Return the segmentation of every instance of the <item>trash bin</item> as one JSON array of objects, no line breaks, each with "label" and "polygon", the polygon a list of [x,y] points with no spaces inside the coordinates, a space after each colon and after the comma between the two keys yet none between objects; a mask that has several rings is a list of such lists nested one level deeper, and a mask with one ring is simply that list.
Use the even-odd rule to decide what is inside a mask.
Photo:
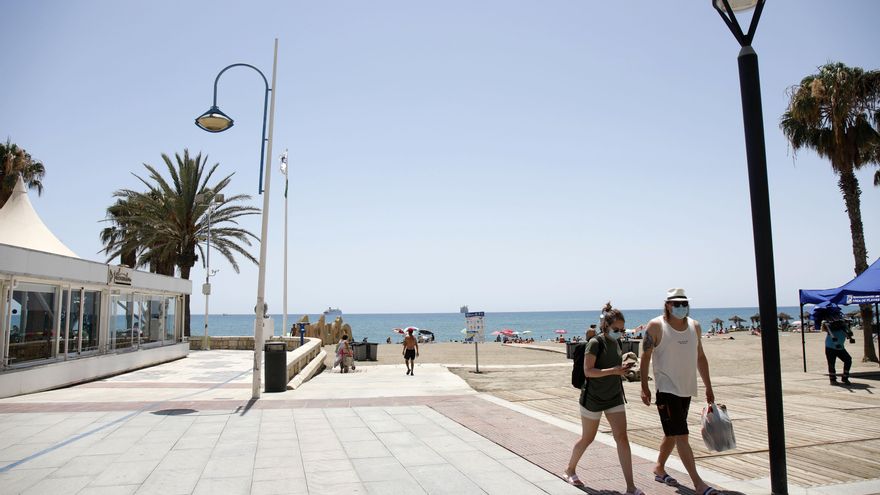
[{"label": "trash bin", "polygon": [[282,392],[286,390],[287,384],[287,357],[286,342],[281,342],[273,341],[271,342],[266,342],[264,346],[265,355],[264,360],[264,372],[265,392]]},{"label": "trash bin", "polygon": [[366,343],[362,344],[367,348],[367,353],[366,359],[372,361],[377,361],[378,347],[378,343]]},{"label": "trash bin", "polygon": [[358,342],[358,343],[351,343],[353,354],[353,359],[356,361],[365,361],[367,358],[367,348],[366,344]]},{"label": "trash bin", "polygon": [[641,341],[641,339],[635,339],[631,340],[621,340],[620,343],[621,347],[621,351],[624,353],[628,352],[632,352],[639,356],[639,352]]},{"label": "trash bin", "polygon": [[573,359],[574,351],[575,347],[581,343],[573,342],[566,342],[566,358],[569,359]]}]

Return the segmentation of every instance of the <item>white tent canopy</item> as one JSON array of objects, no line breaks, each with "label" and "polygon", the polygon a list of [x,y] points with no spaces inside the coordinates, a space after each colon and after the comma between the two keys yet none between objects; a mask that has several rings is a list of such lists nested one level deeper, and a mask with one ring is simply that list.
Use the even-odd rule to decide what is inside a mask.
[{"label": "white tent canopy", "polygon": [[30,203],[27,191],[21,177],[19,177],[13,192],[9,199],[0,210],[0,243],[70,257],[79,258],[76,254],[60,241],[48,228],[43,222]]}]

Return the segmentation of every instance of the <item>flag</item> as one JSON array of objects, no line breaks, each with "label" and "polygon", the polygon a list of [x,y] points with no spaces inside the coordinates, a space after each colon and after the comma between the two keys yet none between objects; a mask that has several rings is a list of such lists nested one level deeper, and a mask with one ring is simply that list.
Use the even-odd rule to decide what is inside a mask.
[{"label": "flag", "polygon": [[281,163],[280,167],[281,173],[285,175],[285,186],[284,197],[287,198],[288,192],[288,151],[287,150],[280,156]]}]

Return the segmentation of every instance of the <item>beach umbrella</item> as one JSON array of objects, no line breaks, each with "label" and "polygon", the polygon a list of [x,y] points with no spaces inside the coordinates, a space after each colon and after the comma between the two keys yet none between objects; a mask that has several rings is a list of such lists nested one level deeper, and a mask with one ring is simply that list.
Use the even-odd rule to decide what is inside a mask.
[{"label": "beach umbrella", "polygon": [[533,332],[529,330],[526,330],[521,333],[523,334],[530,334]]},{"label": "beach umbrella", "polygon": [[565,334],[568,332],[564,329],[558,329],[554,331],[554,333],[559,334]]},{"label": "beach umbrella", "polygon": [[502,333],[500,334],[509,335],[507,336],[512,335],[516,333],[514,330],[507,328],[500,331]]},{"label": "beach umbrella", "polygon": [[405,332],[409,332],[410,330],[414,332],[418,332],[420,330],[416,327],[411,326],[406,328],[402,330]]},{"label": "beach umbrella", "polygon": [[421,335],[433,335],[435,334],[431,331],[422,329],[419,329],[418,332]]},{"label": "beach umbrella", "polygon": [[392,331],[392,333],[404,334],[405,333],[403,329],[399,328],[394,328]]},{"label": "beach umbrella", "polygon": [[724,321],[717,317],[710,322],[717,325],[723,325],[724,323]]},{"label": "beach umbrella", "polygon": [[753,323],[760,323],[760,315],[761,314],[757,313],[750,317],[750,321]]},{"label": "beach umbrella", "polygon": [[729,318],[730,321],[733,321],[736,326],[739,327],[741,322],[743,322],[746,320],[736,315],[732,316],[734,317]]},{"label": "beach umbrella", "polygon": [[778,318],[782,321],[787,321],[792,319],[792,317],[788,314],[784,312],[780,312],[778,315]]},{"label": "beach umbrella", "polygon": [[861,323],[861,314],[859,310],[857,310],[846,313],[846,316],[853,320],[853,324],[858,325],[862,324]]},{"label": "beach umbrella", "polygon": [[[494,331],[489,335],[497,336],[502,335],[502,332],[498,331]],[[465,333],[466,333],[466,329],[462,332]]]}]

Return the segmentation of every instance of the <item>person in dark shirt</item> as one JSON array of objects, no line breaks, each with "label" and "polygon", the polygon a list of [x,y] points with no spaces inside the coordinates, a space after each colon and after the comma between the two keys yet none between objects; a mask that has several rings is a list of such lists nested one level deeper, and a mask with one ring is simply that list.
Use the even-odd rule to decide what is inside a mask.
[{"label": "person in dark shirt", "polygon": [[576,473],[577,464],[596,435],[603,412],[610,424],[617,447],[619,461],[626,481],[626,493],[633,495],[644,495],[643,491],[634,486],[630,445],[628,440],[625,401],[621,379],[634,363],[624,365],[622,361],[622,352],[618,341],[625,333],[625,318],[620,310],[612,308],[610,301],[602,311],[601,327],[596,336],[590,339],[586,345],[584,357],[584,373],[586,377],[579,399],[582,428],[582,436],[574,445],[569,463],[564,472],[564,479],[570,484],[580,487],[584,486]]}]

